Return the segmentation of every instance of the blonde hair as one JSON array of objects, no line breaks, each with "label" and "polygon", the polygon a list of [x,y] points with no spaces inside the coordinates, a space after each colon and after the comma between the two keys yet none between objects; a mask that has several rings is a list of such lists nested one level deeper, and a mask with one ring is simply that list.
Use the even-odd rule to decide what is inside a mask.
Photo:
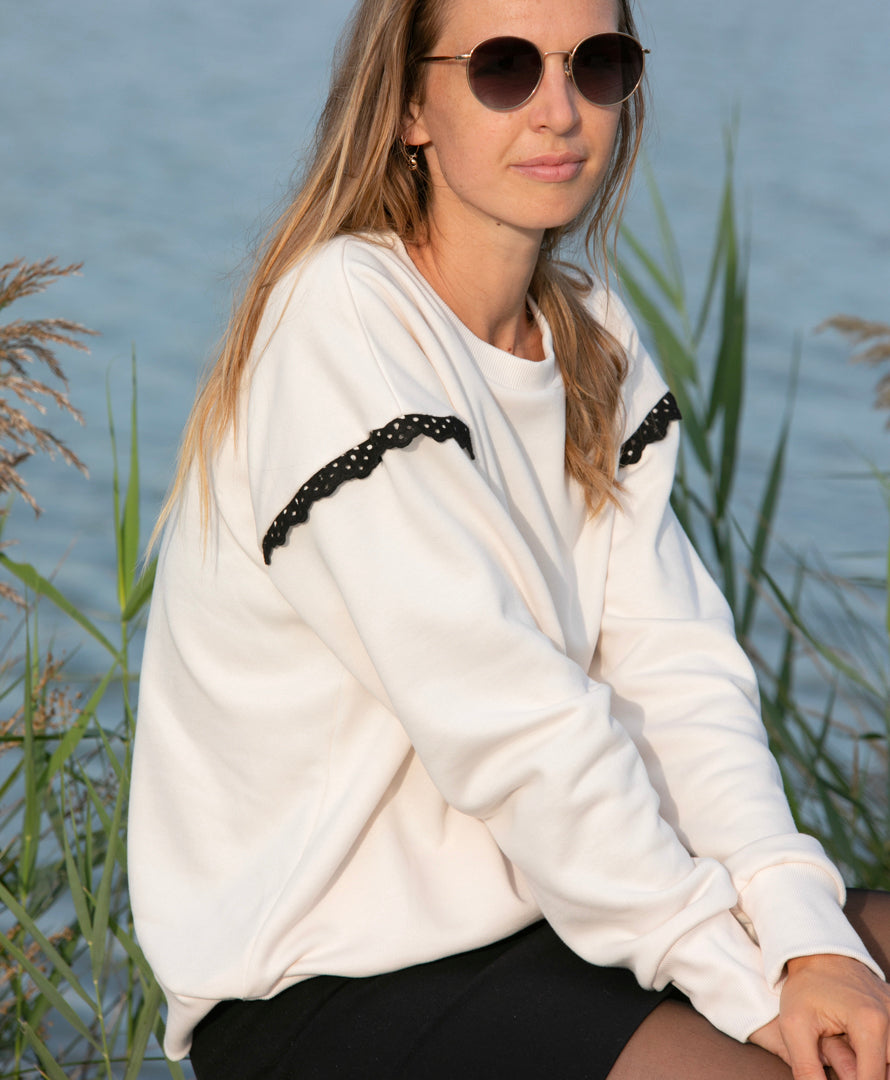
[{"label": "blonde hair", "polygon": [[[264,308],[274,284],[312,249],[339,234],[394,232],[409,244],[426,239],[428,184],[422,161],[417,172],[408,171],[402,141],[408,102],[422,99],[422,58],[434,47],[448,0],[359,0],[334,58],[331,86],[301,182],[260,249],[240,302],[235,305],[219,356],[202,383],[185,428],[176,475],[154,531],[152,544],[180,496],[192,467],[198,468],[203,521],[207,522],[210,506],[209,460],[236,421],[239,394]],[[627,358],[617,340],[596,322],[583,303],[592,281],[586,272],[558,260],[563,241],[584,229],[587,255],[606,275],[608,238],[617,227],[641,138],[644,110],[642,86],[622,107],[612,158],[602,184],[584,213],[569,226],[547,231],[530,288],[550,327],[567,392],[566,468],[583,488],[591,514],[613,495],[619,436],[617,419]],[[620,31],[636,36],[629,0],[618,0]]]}]

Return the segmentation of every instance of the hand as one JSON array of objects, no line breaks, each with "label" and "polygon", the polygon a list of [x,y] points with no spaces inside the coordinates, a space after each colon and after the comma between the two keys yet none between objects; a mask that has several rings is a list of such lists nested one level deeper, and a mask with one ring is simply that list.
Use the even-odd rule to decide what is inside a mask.
[{"label": "hand", "polygon": [[824,1080],[824,1065],[830,1065],[839,1080],[888,1080],[887,1064],[890,1059],[890,989],[859,961],[835,955],[821,955],[793,959],[787,964],[788,976],[781,992],[779,1017],[752,1034],[751,1041],[778,1055],[790,1065],[795,1080]]},{"label": "hand", "polygon": [[[832,1036],[819,1039],[819,1056],[823,1065],[832,1067],[834,1077],[838,1080],[856,1080],[856,1057],[844,1036]],[[749,1040],[779,1057],[790,1066],[791,1062],[780,1028],[780,1020],[778,1017],[753,1033]],[[819,1073],[820,1080],[824,1079],[824,1073]],[[888,1070],[888,1080],[890,1080],[890,1070]]]}]

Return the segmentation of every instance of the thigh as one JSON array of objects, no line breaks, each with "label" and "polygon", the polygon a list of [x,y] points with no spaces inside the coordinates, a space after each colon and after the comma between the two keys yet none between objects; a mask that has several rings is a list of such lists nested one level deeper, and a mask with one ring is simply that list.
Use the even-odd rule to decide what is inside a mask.
[{"label": "thigh", "polygon": [[844,913],[862,939],[872,956],[884,971],[885,976],[890,977],[890,893],[876,890],[858,889],[849,889]]},{"label": "thigh", "polygon": [[[688,1005],[677,1000],[669,1000],[659,1005],[633,1035],[609,1075],[609,1080],[719,1080],[729,1076],[737,1078],[789,1080],[791,1073],[785,1064],[766,1051],[748,1044],[741,1044],[720,1032]],[[890,975],[890,893],[860,889],[850,889],[845,914],[885,973]]]},{"label": "thigh", "polygon": [[671,999],[660,1004],[641,1024],[629,1041],[608,1076],[608,1080],[728,1080],[791,1080],[791,1070],[778,1057],[752,1044],[741,1043],[715,1028],[685,1000]]}]

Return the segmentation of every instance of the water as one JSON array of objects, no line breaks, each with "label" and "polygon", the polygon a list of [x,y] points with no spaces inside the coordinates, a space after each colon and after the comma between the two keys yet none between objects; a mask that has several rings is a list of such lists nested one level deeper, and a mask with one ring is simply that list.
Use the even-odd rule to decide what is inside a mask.
[{"label": "water", "polygon": [[[89,483],[61,465],[30,462],[24,472],[46,513],[40,522],[18,509],[7,533],[20,539],[19,554],[47,568],[62,560],[57,583],[92,613],[110,609],[114,597],[105,393],[108,378],[120,428],[126,433],[131,348],[138,357],[144,517],[150,520],[162,499],[197,375],[223,329],[233,281],[247,245],[285,189],[324,94],[330,50],[348,6],[343,0],[312,4],[281,0],[188,1],[31,0],[26,4],[0,3],[0,62],[5,77],[0,112],[0,262],[16,256],[85,262],[83,273],[19,308],[18,314],[67,316],[101,331],[90,356],[63,356],[87,425],[57,424],[93,472]],[[814,336],[813,327],[837,311],[890,321],[890,77],[884,56],[890,37],[890,7],[885,0],[861,0],[853,21],[836,2],[779,5],[772,0],[727,0],[720,4],[651,0],[641,20],[641,37],[649,48],[655,118],[647,148],[686,259],[692,294],[704,273],[723,168],[722,129],[736,110],[740,118],[737,151],[739,193],[751,237],[751,359],[741,496],[753,505],[781,415],[793,339],[802,335],[804,362],[781,525],[783,539],[821,553],[840,568],[875,571],[888,526],[875,481],[848,478],[889,457],[883,418],[869,410],[875,372],[848,366],[846,347],[830,336]],[[645,193],[640,189],[629,214],[639,234],[651,236]]]},{"label": "water", "polygon": [[[89,485],[59,465],[28,464],[27,475],[47,515],[37,528],[20,512],[11,531],[45,567],[68,553],[60,578],[82,603],[103,595],[108,588],[106,374],[125,427],[130,349],[138,354],[145,514],[151,518],[163,494],[196,378],[221,332],[247,239],[261,231],[269,209],[284,192],[323,96],[331,47],[348,6],[341,0],[318,6],[271,0],[220,6],[205,0],[136,0],[121,6],[102,0],[37,0],[3,7],[0,55],[6,75],[0,142],[0,238],[3,255],[85,262],[83,277],[60,284],[20,310],[69,316],[101,331],[91,357],[66,356],[74,398],[88,417],[86,430],[59,424],[94,473]],[[831,555],[881,548],[885,524],[875,484],[836,478],[888,457],[881,419],[869,410],[874,373],[846,365],[846,348],[836,339],[811,335],[818,322],[839,311],[890,319],[890,200],[890,80],[882,53],[890,34],[890,9],[884,0],[863,0],[853,27],[839,24],[838,7],[823,0],[809,0],[805,14],[761,0],[710,6],[704,21],[699,4],[652,2],[641,19],[656,105],[648,149],[694,283],[702,276],[723,166],[722,129],[736,109],[740,117],[737,157],[742,205],[752,233],[752,366],[743,480],[754,494],[778,420],[792,340],[802,333],[805,359],[784,518],[786,534]],[[647,232],[646,197],[640,190],[629,215]]]}]

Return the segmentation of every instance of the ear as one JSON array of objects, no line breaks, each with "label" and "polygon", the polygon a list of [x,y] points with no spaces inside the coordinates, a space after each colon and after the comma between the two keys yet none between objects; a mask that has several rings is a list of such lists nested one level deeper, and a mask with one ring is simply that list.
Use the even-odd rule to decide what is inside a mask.
[{"label": "ear", "polygon": [[409,146],[423,146],[428,144],[431,140],[424,122],[422,106],[416,100],[408,103],[402,126],[402,137]]}]

